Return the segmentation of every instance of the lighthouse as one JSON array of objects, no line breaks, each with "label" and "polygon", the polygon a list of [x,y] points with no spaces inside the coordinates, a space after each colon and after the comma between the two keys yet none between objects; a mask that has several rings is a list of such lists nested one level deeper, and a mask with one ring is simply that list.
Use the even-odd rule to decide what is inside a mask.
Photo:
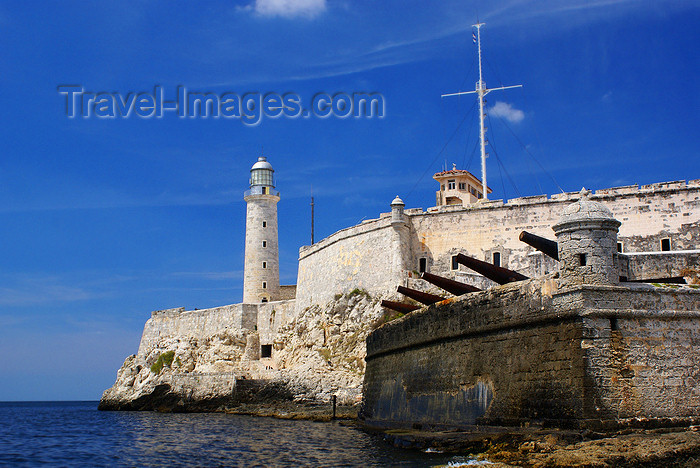
[{"label": "lighthouse", "polygon": [[244,194],[244,199],[247,204],[246,224],[243,299],[243,303],[259,303],[280,300],[277,204],[280,199],[279,192],[275,189],[272,165],[268,162],[266,157],[260,156],[251,169],[250,182],[250,188]]}]

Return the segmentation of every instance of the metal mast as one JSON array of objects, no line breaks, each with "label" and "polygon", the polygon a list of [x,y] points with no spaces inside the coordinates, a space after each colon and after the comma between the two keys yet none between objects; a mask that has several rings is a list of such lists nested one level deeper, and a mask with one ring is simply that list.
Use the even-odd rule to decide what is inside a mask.
[{"label": "metal mast", "polygon": [[481,165],[482,185],[483,199],[488,201],[487,175],[486,172],[486,157],[487,159],[486,147],[487,141],[485,136],[487,128],[485,125],[485,119],[486,115],[484,107],[484,96],[492,91],[521,87],[523,85],[505,86],[494,88],[487,88],[483,80],[482,73],[481,45],[480,34],[480,28],[485,24],[479,22],[472,26],[476,28],[476,35],[472,34],[478,47],[479,79],[476,84],[475,91],[461,92],[445,94],[440,97],[455,96],[474,93],[477,94],[479,105],[480,131]]}]

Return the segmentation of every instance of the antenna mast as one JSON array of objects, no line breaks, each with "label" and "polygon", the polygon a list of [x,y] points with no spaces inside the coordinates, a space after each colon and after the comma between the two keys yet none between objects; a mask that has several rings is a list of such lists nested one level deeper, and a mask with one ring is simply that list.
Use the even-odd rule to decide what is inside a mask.
[{"label": "antenna mast", "polygon": [[315,244],[314,243],[314,203],[313,190],[313,186],[311,186],[311,204],[310,202],[311,210],[311,245]]},{"label": "antenna mast", "polygon": [[478,22],[472,26],[476,28],[476,34],[472,33],[473,40],[478,46],[479,76],[479,80],[476,84],[475,91],[461,92],[446,94],[440,96],[442,97],[455,96],[467,94],[477,94],[479,105],[480,135],[481,159],[482,191],[484,200],[488,200],[488,193],[486,169],[486,159],[488,156],[486,152],[486,147],[487,141],[485,136],[487,129],[485,122],[486,113],[484,107],[484,96],[492,91],[521,87],[523,85],[505,86],[494,88],[487,88],[483,80],[482,73],[481,45],[480,34],[480,29],[485,23]]}]

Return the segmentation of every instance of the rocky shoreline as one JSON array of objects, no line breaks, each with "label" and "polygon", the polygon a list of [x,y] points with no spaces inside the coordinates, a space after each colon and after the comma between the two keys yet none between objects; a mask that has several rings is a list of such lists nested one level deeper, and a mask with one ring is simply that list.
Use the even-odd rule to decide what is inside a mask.
[{"label": "rocky shoreline", "polygon": [[477,431],[437,431],[403,430],[384,431],[384,437],[387,442],[397,447],[426,451],[467,454],[491,463],[494,467],[593,467],[597,468],[618,467],[673,467],[688,468],[700,466],[700,434],[697,427],[645,430],[631,430],[609,433],[548,429],[514,428],[482,428]]}]

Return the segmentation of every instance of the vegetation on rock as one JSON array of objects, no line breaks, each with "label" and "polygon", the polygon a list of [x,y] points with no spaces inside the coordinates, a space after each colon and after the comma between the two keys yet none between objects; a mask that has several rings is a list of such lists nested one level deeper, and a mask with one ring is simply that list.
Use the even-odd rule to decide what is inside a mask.
[{"label": "vegetation on rock", "polygon": [[150,370],[154,373],[159,374],[164,366],[172,367],[171,366],[175,357],[175,351],[167,351],[160,354],[157,360],[151,365]]}]

